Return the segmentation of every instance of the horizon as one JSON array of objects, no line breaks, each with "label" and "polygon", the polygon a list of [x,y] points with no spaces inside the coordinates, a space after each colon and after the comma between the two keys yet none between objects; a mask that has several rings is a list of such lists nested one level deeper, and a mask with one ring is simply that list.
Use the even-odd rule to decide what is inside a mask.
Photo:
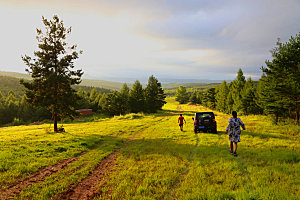
[{"label": "horizon", "polygon": [[232,0],[226,2],[220,1],[196,1],[190,0],[183,3],[177,0],[159,2],[131,0],[126,2],[116,0],[112,2],[100,0],[92,1],[72,1],[68,0],[58,1],[43,1],[31,0],[26,2],[0,0],[0,16],[3,21],[3,27],[10,27],[1,31],[0,44],[0,71],[7,71],[24,73],[27,66],[22,62],[21,55],[33,56],[33,52],[37,49],[36,28],[42,28],[42,15],[49,19],[56,14],[64,23],[65,27],[72,27],[72,32],[66,40],[71,44],[77,44],[79,50],[83,50],[83,53],[76,62],[76,68],[84,71],[86,77],[92,77],[97,80],[106,77],[110,79],[144,79],[153,74],[157,79],[222,80],[233,80],[239,68],[243,70],[245,77],[250,77],[255,80],[259,79],[262,73],[260,67],[265,65],[265,60],[271,59],[270,51],[276,44],[278,37],[285,43],[291,37],[299,33],[300,21],[300,1],[295,0],[281,1],[245,1],[241,2]]}]

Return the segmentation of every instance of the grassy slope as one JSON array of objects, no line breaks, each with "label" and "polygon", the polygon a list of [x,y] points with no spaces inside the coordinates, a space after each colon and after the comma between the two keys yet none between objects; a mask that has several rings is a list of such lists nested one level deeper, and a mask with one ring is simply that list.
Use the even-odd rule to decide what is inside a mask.
[{"label": "grassy slope", "polygon": [[[17,98],[21,98],[24,94],[25,89],[23,85],[21,85],[19,81],[21,79],[8,76],[1,76],[0,74],[0,90],[5,97],[8,95],[9,91],[13,91]],[[77,85],[72,87],[77,90],[80,88],[82,88],[82,90],[89,92],[94,88],[95,88],[97,92],[105,93],[109,93],[113,91],[110,89],[105,89],[105,87],[98,87],[94,86],[94,87],[89,86]]]},{"label": "grassy slope", "polygon": [[[106,81],[102,80],[98,80],[82,79],[80,86],[85,86],[94,87],[105,88],[115,90],[119,90],[122,88],[123,84],[123,83],[118,82]],[[10,72],[0,71],[0,76],[4,76],[11,77],[19,79],[31,80],[32,79],[30,75],[28,74],[19,73],[15,72]]]},{"label": "grassy slope", "polygon": [[[70,184],[80,182],[104,158],[122,145],[122,141],[126,140],[134,135],[136,140],[123,147],[118,156],[116,170],[110,176],[109,182],[102,188],[104,195],[98,199],[247,199],[300,199],[299,189],[300,159],[299,126],[273,126],[268,118],[263,116],[251,116],[241,117],[246,126],[247,130],[242,132],[241,141],[238,147],[239,157],[230,156],[228,149],[228,137],[224,132],[229,116],[217,112],[218,134],[202,133],[195,135],[192,128],[192,116],[194,111],[207,110],[201,106],[179,105],[170,98],[169,103],[164,107],[164,111],[156,115],[130,115],[108,119],[99,119],[94,122],[66,124],[67,133],[50,134],[45,131],[48,125],[9,127],[0,129],[0,187],[5,187],[17,181],[19,177],[24,177],[45,166],[56,163],[60,160],[75,156],[84,151],[87,153],[71,165],[48,177],[43,182],[34,184],[21,192],[19,198],[48,199],[65,190]],[[182,109],[187,122],[182,133],[177,124],[178,115],[172,115]]]}]

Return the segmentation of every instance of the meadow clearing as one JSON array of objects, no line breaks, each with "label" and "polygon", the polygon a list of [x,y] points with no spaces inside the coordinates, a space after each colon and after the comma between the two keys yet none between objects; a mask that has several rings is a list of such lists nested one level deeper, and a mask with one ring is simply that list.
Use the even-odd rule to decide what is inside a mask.
[{"label": "meadow clearing", "polygon": [[[0,199],[160,199],[300,199],[300,127],[295,125],[273,125],[271,119],[265,116],[240,116],[246,127],[246,131],[242,131],[241,142],[238,146],[238,157],[233,157],[229,152],[228,137],[224,132],[230,116],[219,112],[215,112],[218,125],[218,134],[208,133],[202,133],[194,134],[192,117],[196,111],[209,111],[209,109],[194,105],[180,105],[170,97],[162,112],[155,114],[131,114],[109,118],[103,118],[91,117],[89,122],[76,122],[65,124],[66,133],[51,133],[47,131],[49,124],[26,126],[4,127],[0,129]],[[177,121],[179,113],[183,114],[187,122],[182,133],[179,129]]]}]

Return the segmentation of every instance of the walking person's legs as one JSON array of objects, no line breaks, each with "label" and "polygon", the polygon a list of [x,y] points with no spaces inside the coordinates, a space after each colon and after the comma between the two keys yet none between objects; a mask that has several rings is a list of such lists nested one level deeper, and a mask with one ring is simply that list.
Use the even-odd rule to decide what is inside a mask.
[{"label": "walking person's legs", "polygon": [[237,156],[237,152],[236,154],[237,148],[237,142],[234,142],[234,156]]},{"label": "walking person's legs", "polygon": [[182,132],[183,128],[183,124],[179,124],[180,129]]},{"label": "walking person's legs", "polygon": [[230,153],[233,153],[233,142],[230,142]]}]

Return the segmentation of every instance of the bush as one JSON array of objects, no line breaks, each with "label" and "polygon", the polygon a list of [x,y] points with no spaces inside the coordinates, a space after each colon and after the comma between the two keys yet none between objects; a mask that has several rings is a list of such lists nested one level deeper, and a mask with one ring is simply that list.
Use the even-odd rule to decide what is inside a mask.
[{"label": "bush", "polygon": [[14,118],[13,122],[11,124],[12,126],[16,126],[23,125],[26,123],[24,121],[18,118]]}]

